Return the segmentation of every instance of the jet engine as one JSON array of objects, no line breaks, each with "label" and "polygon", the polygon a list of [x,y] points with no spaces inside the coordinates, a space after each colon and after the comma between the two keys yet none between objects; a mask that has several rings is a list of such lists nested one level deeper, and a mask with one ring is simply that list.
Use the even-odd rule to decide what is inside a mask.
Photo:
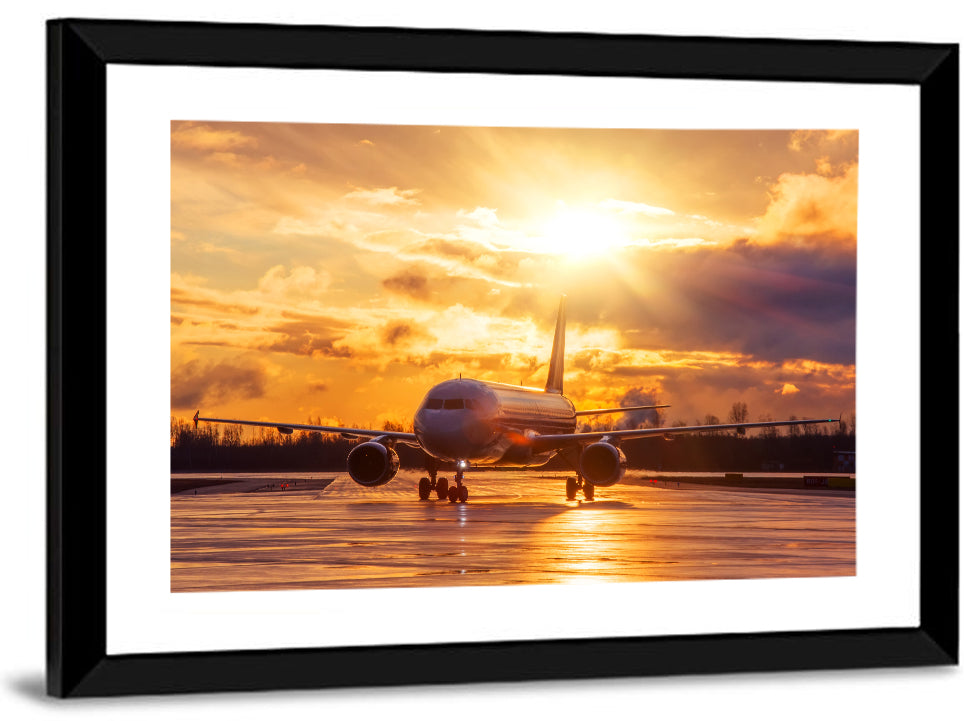
[{"label": "jet engine", "polygon": [[616,484],[624,475],[627,465],[626,458],[622,450],[610,443],[601,441],[587,446],[583,451],[580,457],[580,471],[582,476],[591,483],[597,486],[607,487]]},{"label": "jet engine", "polygon": [[347,469],[349,474],[356,483],[366,487],[374,487],[386,484],[395,476],[399,468],[399,457],[394,449],[376,441],[368,441],[355,446],[347,456]]}]

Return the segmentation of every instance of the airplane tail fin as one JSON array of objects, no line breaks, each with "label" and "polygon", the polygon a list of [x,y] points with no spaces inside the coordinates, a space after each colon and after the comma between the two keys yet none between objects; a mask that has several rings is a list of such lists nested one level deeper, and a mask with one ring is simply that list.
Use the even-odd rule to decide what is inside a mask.
[{"label": "airplane tail fin", "polygon": [[566,295],[561,295],[551,355],[549,363],[549,371],[545,390],[548,392],[562,394],[563,390],[564,359],[565,353],[565,327],[566,323],[565,308]]}]

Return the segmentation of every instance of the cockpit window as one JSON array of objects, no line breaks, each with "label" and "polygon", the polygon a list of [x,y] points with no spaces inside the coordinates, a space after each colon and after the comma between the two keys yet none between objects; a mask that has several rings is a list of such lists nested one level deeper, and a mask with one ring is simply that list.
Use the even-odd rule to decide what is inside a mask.
[{"label": "cockpit window", "polygon": [[444,402],[444,409],[463,409],[465,406],[463,399],[446,399]]},{"label": "cockpit window", "polygon": [[425,404],[425,409],[442,409],[443,405],[442,399],[434,398],[429,398]]}]

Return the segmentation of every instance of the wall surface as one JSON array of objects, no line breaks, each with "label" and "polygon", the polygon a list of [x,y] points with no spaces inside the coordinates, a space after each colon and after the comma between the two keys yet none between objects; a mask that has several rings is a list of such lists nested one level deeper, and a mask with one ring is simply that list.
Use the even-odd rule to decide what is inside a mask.
[{"label": "wall surface", "polygon": [[2,440],[4,496],[0,541],[4,572],[0,649],[0,713],[7,718],[51,718],[67,709],[77,718],[196,718],[217,719],[379,718],[598,717],[786,719],[943,717],[964,706],[964,675],[959,668],[748,675],[550,683],[124,699],[57,701],[44,696],[44,372],[45,18],[85,17],[559,30],[738,36],[961,42],[964,30],[959,10],[953,2],[878,3],[869,12],[862,3],[821,0],[795,4],[733,0],[729,2],[626,3],[612,2],[523,3],[503,0],[472,4],[359,0],[351,3],[251,2],[218,3],[176,0],[138,2],[44,1],[9,5],[0,28],[3,75],[3,135],[7,144],[0,179],[3,200],[2,329],[2,362],[5,373]]}]

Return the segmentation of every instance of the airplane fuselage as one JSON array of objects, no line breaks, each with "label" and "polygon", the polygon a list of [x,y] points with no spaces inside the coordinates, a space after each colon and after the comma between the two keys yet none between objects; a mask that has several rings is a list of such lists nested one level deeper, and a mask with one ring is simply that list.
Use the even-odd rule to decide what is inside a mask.
[{"label": "airplane fuselage", "polygon": [[414,417],[414,433],[421,447],[431,456],[444,461],[466,461],[473,464],[523,467],[544,465],[555,452],[534,453],[528,439],[535,435],[575,433],[576,415],[573,403],[562,394],[530,388],[469,379],[457,379],[443,382],[433,387],[424,398]]}]

